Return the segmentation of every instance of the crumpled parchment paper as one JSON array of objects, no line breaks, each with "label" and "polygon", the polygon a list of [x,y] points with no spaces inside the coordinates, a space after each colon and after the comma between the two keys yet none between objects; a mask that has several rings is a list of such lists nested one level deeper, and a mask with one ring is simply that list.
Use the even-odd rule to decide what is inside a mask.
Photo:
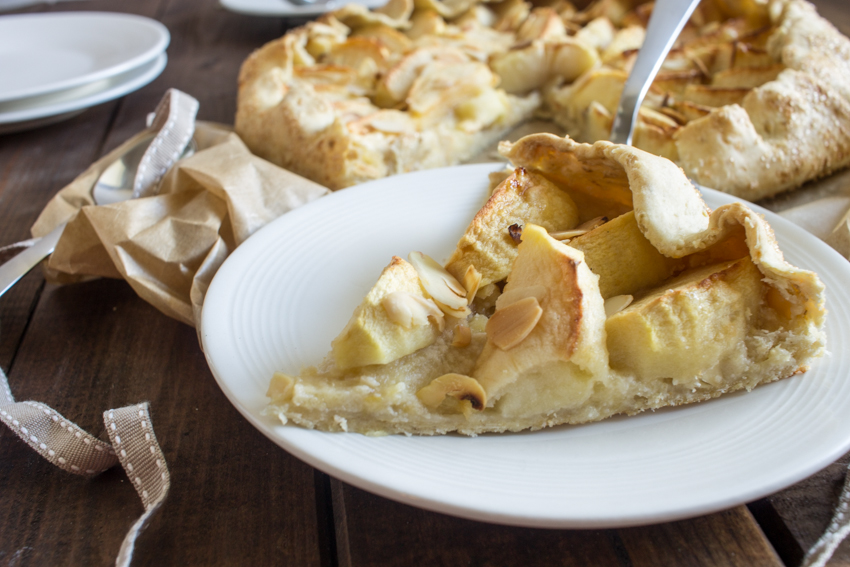
[{"label": "crumpled parchment paper", "polygon": [[254,156],[228,127],[212,123],[197,122],[194,137],[198,149],[194,155],[178,161],[164,177],[157,195],[101,206],[94,205],[92,189],[101,172],[147,132],[141,132],[93,164],[50,200],[32,228],[33,237],[43,236],[63,222],[69,222],[45,269],[49,281],[65,283],[96,277],[124,278],[139,296],[167,315],[199,328],[204,296],[213,276],[229,253],[265,224],[293,209],[329,193],[326,188]]}]

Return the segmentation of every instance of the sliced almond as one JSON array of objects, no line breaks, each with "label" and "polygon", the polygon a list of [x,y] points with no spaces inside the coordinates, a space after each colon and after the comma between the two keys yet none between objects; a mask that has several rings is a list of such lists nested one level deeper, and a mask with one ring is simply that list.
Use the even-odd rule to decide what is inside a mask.
[{"label": "sliced almond", "polygon": [[509,350],[524,340],[534,328],[542,315],[543,311],[536,297],[526,297],[507,306],[502,309],[498,309],[488,321],[486,327],[486,332],[489,340],[496,346],[502,350]]},{"label": "sliced almond", "polygon": [[576,227],[569,230],[562,230],[555,232],[550,232],[549,235],[556,240],[568,240],[589,232],[595,228],[601,226],[607,222],[608,222],[608,217],[602,216],[591,219],[582,223]]},{"label": "sliced almond", "polygon": [[471,377],[459,374],[449,373],[435,379],[428,385],[418,391],[416,395],[425,406],[431,409],[435,409],[442,403],[446,396],[451,396],[457,399],[469,401],[475,410],[483,410],[486,404],[486,393],[478,381]]},{"label": "sliced almond", "polygon": [[582,235],[600,226],[608,221],[607,216],[599,216],[584,222],[574,228],[569,230],[548,233],[553,238],[562,241],[571,239]]},{"label": "sliced almond", "polygon": [[472,335],[470,327],[465,322],[461,322],[454,327],[453,335],[452,346],[458,348],[463,348],[469,346],[471,343],[471,339]]},{"label": "sliced almond", "polygon": [[433,319],[440,331],[444,329],[444,314],[433,300],[404,291],[395,291],[383,298],[381,303],[390,320],[406,329],[429,324],[429,318]]},{"label": "sliced almond", "polygon": [[576,229],[581,229],[589,231],[592,230],[605,223],[608,222],[608,217],[604,216],[599,216],[584,222],[577,226]]},{"label": "sliced almond", "polygon": [[536,298],[538,302],[542,304],[547,297],[548,291],[546,287],[542,285],[530,285],[532,286],[514,287],[498,296],[495,304],[497,309],[503,309],[514,303],[526,298],[531,297]]},{"label": "sliced almond", "polygon": [[586,229],[572,229],[570,230],[562,231],[558,231],[550,233],[549,232],[549,236],[557,240],[561,241],[568,240],[585,234],[590,231]]},{"label": "sliced almond", "polygon": [[467,295],[467,303],[470,304],[476,295],[482,278],[481,274],[477,271],[473,265],[470,265],[467,269],[461,281],[462,286],[466,289]]},{"label": "sliced almond", "polygon": [[435,303],[444,314],[450,317],[458,319],[465,319],[471,314],[471,310],[465,305],[460,309],[455,309],[440,302],[435,300]]},{"label": "sliced almond", "polygon": [[623,310],[631,304],[634,299],[632,295],[618,295],[609,298],[604,301],[604,308],[607,318]]},{"label": "sliced almond", "polygon": [[466,310],[467,302],[465,288],[442,266],[428,256],[420,252],[411,252],[408,257],[419,277],[422,286],[429,296],[435,300],[439,306],[441,304],[456,312]]}]

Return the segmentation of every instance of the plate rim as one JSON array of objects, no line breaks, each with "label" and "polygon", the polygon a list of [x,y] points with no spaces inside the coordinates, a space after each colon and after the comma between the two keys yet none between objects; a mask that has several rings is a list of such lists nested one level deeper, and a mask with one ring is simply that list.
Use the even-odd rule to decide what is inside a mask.
[{"label": "plate rim", "polygon": [[[661,510],[651,513],[643,512],[626,516],[596,518],[555,518],[513,513],[483,512],[479,509],[457,506],[443,500],[415,495],[358,475],[349,470],[338,467],[307,451],[287,437],[282,437],[276,432],[281,427],[311,435],[341,435],[345,434],[310,431],[294,426],[270,425],[267,419],[255,413],[240,400],[227,381],[220,376],[206,342],[207,329],[204,323],[211,319],[202,316],[201,338],[207,360],[214,378],[232,405],[257,429],[274,443],[300,460],[345,482],[383,497],[431,511],[483,522],[505,525],[541,528],[586,528],[590,529],[635,526],[677,520],[705,515],[760,498],[794,484],[829,465],[850,449],[850,438],[846,434],[842,445],[821,453],[820,458],[808,461],[794,469],[794,473],[761,486],[742,500],[741,495],[715,499],[698,506],[675,510]],[[706,195],[717,199],[723,204],[730,202],[741,202],[770,217],[770,224],[792,232],[787,238],[803,236],[817,243],[819,249],[846,263],[847,261],[819,239],[792,222],[764,208],[731,195],[701,187]],[[460,168],[479,168],[482,174],[505,166],[501,162],[457,166],[404,175],[419,175]],[[349,188],[346,192],[369,190],[376,183],[386,183],[385,179]],[[325,206],[317,204],[341,194],[337,192],[302,207]],[[259,234],[270,226],[287,222],[284,215],[256,233]],[[218,292],[215,277],[208,291],[208,298]],[[218,272],[223,273],[228,258]],[[849,270],[843,263],[841,270]],[[205,302],[204,311],[210,304]],[[287,214],[297,213],[298,209]]]},{"label": "plate rim", "polygon": [[[24,99],[55,93],[81,86],[118,75],[142,66],[157,58],[170,44],[170,33],[167,27],[159,21],[139,15],[116,12],[95,11],[65,12],[5,15],[0,20],[0,27],[6,22],[26,20],[43,21],[57,20],[63,22],[70,18],[78,20],[82,19],[120,21],[153,31],[156,35],[156,39],[140,53],[122,61],[89,73],[43,85],[0,94],[0,103],[18,102]],[[66,25],[68,29],[73,29],[73,25]]]},{"label": "plate rim", "polygon": [[0,112],[0,133],[8,133],[21,130],[14,126],[44,118],[66,114],[70,118],[74,113],[120,97],[133,92],[147,85],[159,76],[166,67],[168,59],[166,52],[162,52],[155,59],[115,77],[105,79],[110,83],[103,89],[81,97],[53,104],[48,104],[6,112]]}]

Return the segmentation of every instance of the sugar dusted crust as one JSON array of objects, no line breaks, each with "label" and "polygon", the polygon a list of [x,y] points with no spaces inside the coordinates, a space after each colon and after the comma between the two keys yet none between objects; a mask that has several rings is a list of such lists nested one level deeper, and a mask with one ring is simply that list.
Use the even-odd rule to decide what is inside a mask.
[{"label": "sugar dusted crust", "polygon": [[[551,118],[575,140],[589,142],[607,138],[621,89],[643,36],[649,12],[644,5],[627,0],[593,2],[583,11],[567,3],[535,8],[516,0],[485,3],[395,0],[373,12],[354,4],[325,15],[260,48],[245,61],[240,72],[236,130],[255,154],[334,189],[404,172],[455,164],[468,160],[535,114]],[[768,2],[704,0],[686,28],[651,89],[636,126],[635,146],[675,161],[694,181],[753,201],[788,190],[850,164],[850,42],[803,0],[772,0]]]}]

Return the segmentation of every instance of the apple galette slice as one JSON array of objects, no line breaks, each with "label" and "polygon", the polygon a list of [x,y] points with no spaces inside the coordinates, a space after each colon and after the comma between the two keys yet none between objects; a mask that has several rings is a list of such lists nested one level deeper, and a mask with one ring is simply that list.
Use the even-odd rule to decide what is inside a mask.
[{"label": "apple galette slice", "polygon": [[825,351],[823,287],[816,275],[787,264],[765,219],[738,202],[709,211],[681,171],[668,161],[636,149],[602,142],[591,145],[539,134],[501,148],[520,167],[502,182],[472,221],[445,268],[419,252],[410,253],[409,262],[395,257],[363,300],[322,364],[293,376],[276,373],[269,388],[270,414],[306,427],[372,433],[439,434],[455,431],[471,435],[589,422],[616,415],[696,402],[781,379],[806,370],[810,362]]}]

